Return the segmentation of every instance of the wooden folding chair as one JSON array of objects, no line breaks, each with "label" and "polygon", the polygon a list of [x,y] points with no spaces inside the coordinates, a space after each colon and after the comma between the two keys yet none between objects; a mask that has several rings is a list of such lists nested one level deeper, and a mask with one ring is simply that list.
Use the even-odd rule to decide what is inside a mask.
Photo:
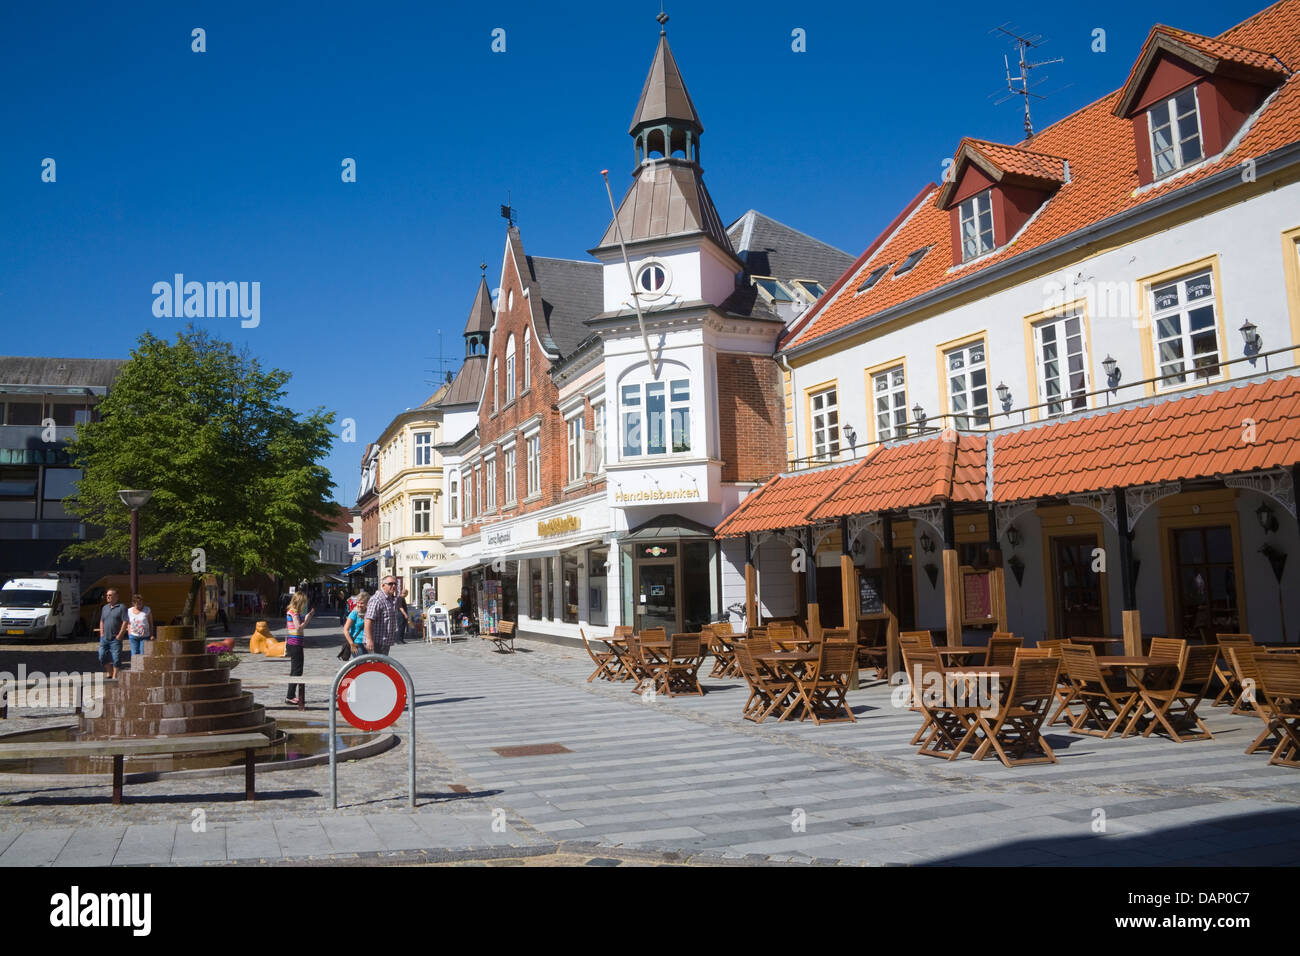
[{"label": "wooden folding chair", "polygon": [[595,669],[587,679],[589,683],[598,676],[608,680],[614,680],[617,672],[621,665],[619,657],[614,650],[599,652],[595,651],[585,633],[584,629],[580,628],[580,635],[588,654],[596,665]]},{"label": "wooden folding chair", "polygon": [[705,693],[698,680],[698,671],[702,661],[701,633],[679,633],[672,636],[670,650],[662,669],[664,691],[669,697],[692,693],[701,696]]},{"label": "wooden folding chair", "polygon": [[704,626],[702,632],[708,640],[714,663],[709,675],[711,677],[726,677],[735,675],[739,671],[731,638],[731,628],[729,623],[722,622]]},{"label": "wooden folding chair", "polygon": [[1270,758],[1270,764],[1300,768],[1300,657],[1290,654],[1265,654],[1256,656],[1260,695],[1272,725],[1279,733],[1279,741]]},{"label": "wooden folding chair", "polygon": [[928,629],[924,631],[910,631],[900,632],[899,639],[900,648],[911,646],[924,649],[931,648],[935,646],[932,634]]},{"label": "wooden folding chair", "polygon": [[774,676],[772,672],[756,661],[753,655],[771,650],[770,644],[766,647],[758,646],[765,642],[750,640],[735,643],[736,658],[742,674],[750,688],[750,695],[744,706],[743,718],[760,723],[769,716],[780,711],[789,704],[796,691],[794,681]]},{"label": "wooden folding chair", "polygon": [[940,757],[950,760],[956,756],[970,737],[975,722],[946,704],[946,685],[943,699],[939,701],[926,700],[925,685],[934,683],[934,675],[943,676],[944,670],[939,654],[933,649],[904,648],[902,654],[911,692],[911,709],[923,714],[923,723],[910,742],[914,745],[920,743],[918,754]]},{"label": "wooden folding chair", "polygon": [[[874,668],[878,680],[887,679],[887,628],[883,622],[861,622],[859,626],[858,653],[859,668]],[[864,643],[860,632],[865,628],[871,632]]]},{"label": "wooden folding chair", "polygon": [[1050,657],[1022,657],[1015,662],[1011,688],[999,705],[997,713],[991,719],[978,711],[975,718],[986,737],[974,754],[975,760],[983,759],[991,747],[1005,766],[1040,763],[1057,763],[1055,754],[1041,734],[1042,725],[1055,698],[1060,661]]},{"label": "wooden folding chair", "polygon": [[801,702],[804,706],[803,719],[811,716],[817,726],[825,722],[857,721],[846,701],[850,676],[856,659],[856,645],[843,641],[833,641],[823,639],[817,662],[812,663],[804,674],[796,678],[797,699],[783,716],[783,720],[795,711]]},{"label": "wooden folding chair", "polygon": [[[1067,644],[1061,646],[1062,663],[1075,689],[1075,699],[1085,707],[1071,725],[1071,732],[1109,738],[1130,714],[1140,699],[1139,690],[1125,687],[1113,690],[1099,667],[1093,647]],[[1093,729],[1084,727],[1090,719],[1094,725]]]},{"label": "wooden folding chair", "polygon": [[776,622],[767,625],[767,635],[773,642],[777,646],[783,650],[794,650],[799,647],[796,642],[799,638],[795,626],[792,622]]},{"label": "wooden folding chair", "polygon": [[[1198,645],[1184,648],[1175,678],[1157,687],[1143,687],[1140,692],[1146,707],[1150,708],[1153,718],[1143,735],[1147,737],[1160,725],[1176,743],[1204,739],[1212,739],[1213,735],[1196,715],[1196,711],[1208,690],[1219,654],[1218,645]],[[1144,709],[1140,707],[1131,723],[1135,722]],[[1200,732],[1189,735],[1189,729]]]},{"label": "wooden folding chair", "polygon": [[1023,640],[1007,633],[995,633],[990,639],[987,649],[984,666],[1009,666],[1014,664],[1015,658],[1015,650],[1022,646]]},{"label": "wooden folding chair", "polygon": [[[1058,723],[1072,724],[1078,715],[1070,708],[1076,699],[1076,692],[1063,667],[1058,672],[1056,695],[1057,708],[1048,721],[1049,727]],[[1035,649],[1046,649],[1051,657],[1059,661],[1061,657],[1060,647],[1068,641],[1057,639],[1039,640]]]},{"label": "wooden folding chair", "polygon": [[1017,662],[1022,659],[1046,659],[1054,657],[1050,648],[1040,647],[1027,648],[1025,647],[1016,647],[1014,656],[1013,663]]},{"label": "wooden folding chair", "polygon": [[1244,751],[1248,754],[1252,754],[1267,746],[1272,748],[1279,733],[1269,712],[1262,702],[1262,696],[1259,686],[1259,677],[1255,662],[1258,650],[1253,643],[1249,645],[1241,644],[1230,644],[1224,649],[1232,674],[1236,676],[1241,687],[1233,707],[1233,713],[1250,713],[1264,721],[1264,729]]},{"label": "wooden folding chair", "polygon": [[1216,664],[1215,675],[1222,685],[1211,706],[1220,706],[1226,703],[1231,704],[1234,713],[1241,694],[1241,684],[1240,679],[1229,661],[1227,651],[1228,647],[1255,647],[1252,635],[1241,633],[1221,633],[1216,635],[1220,652],[1220,661]]},{"label": "wooden folding chair", "polygon": [[507,621],[498,621],[496,634],[483,634],[482,637],[493,642],[499,653],[514,653],[515,622]]}]

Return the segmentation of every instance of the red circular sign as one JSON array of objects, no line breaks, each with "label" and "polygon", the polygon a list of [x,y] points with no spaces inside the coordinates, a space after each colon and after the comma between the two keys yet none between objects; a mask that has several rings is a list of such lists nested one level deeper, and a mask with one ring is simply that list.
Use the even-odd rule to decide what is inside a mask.
[{"label": "red circular sign", "polygon": [[406,708],[406,688],[404,679],[392,665],[384,661],[369,661],[356,666],[343,677],[338,688],[337,704],[340,712],[348,723],[361,730],[371,731],[386,728],[395,722]]}]

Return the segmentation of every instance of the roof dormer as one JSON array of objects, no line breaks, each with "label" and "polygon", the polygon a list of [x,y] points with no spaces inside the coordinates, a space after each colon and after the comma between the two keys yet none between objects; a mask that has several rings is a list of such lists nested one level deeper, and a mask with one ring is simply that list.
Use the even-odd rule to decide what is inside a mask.
[{"label": "roof dormer", "polygon": [[1139,179],[1144,186],[1222,152],[1268,95],[1288,77],[1290,71],[1275,56],[1215,39],[1159,25],[1155,26],[1117,99],[1114,115],[1132,120]]},{"label": "roof dormer", "polygon": [[950,211],[954,265],[976,259],[1007,243],[1069,177],[1068,162],[1062,158],[1032,151],[968,138],[963,140],[952,165],[952,173],[938,195],[938,207]]}]

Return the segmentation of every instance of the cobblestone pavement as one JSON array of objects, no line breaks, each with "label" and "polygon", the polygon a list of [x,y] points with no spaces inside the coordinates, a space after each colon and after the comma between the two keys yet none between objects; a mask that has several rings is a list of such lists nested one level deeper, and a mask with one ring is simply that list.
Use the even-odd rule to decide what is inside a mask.
[{"label": "cobblestone pavement", "polygon": [[[704,679],[707,696],[643,701],[626,686],[584,682],[592,666],[583,651],[521,641],[517,655],[496,654],[485,640],[394,648],[416,683],[419,808],[406,808],[406,745],[340,767],[340,810],[329,811],[326,766],[259,773],[259,801],[244,803],[240,778],[165,779],[127,786],[127,806],[111,807],[106,784],[83,786],[0,777],[0,864],[348,862],[614,865],[804,862],[874,864],[960,863],[1017,865],[1300,864],[1300,774],[1243,752],[1259,721],[1204,707],[1215,740],[1177,744],[1161,739],[1103,740],[1052,732],[1060,763],[1008,769],[993,760],[944,762],[917,756],[908,742],[920,718],[892,704],[888,687],[878,684],[850,694],[857,724],[748,723],[739,716],[747,692],[738,680]],[[282,704],[288,664],[250,657],[234,672],[273,713],[297,716]],[[336,671],[334,624],[328,616],[309,639],[307,677],[326,678]],[[67,712],[11,711],[3,732],[68,721]],[[505,757],[492,748],[555,744],[561,752]],[[309,714],[325,716],[325,687],[311,685]],[[194,833],[195,810],[203,810],[205,829]]]}]

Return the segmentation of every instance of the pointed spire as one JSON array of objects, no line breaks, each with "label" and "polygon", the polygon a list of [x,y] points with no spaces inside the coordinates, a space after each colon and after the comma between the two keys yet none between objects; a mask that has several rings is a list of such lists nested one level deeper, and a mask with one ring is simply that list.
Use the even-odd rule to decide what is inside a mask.
[{"label": "pointed spire", "polygon": [[[697,135],[704,130],[668,44],[665,31],[661,31],[658,46],[628,133],[634,136],[641,127],[652,125],[663,125],[671,121],[692,126]],[[661,23],[666,23],[667,15],[660,13]]]},{"label": "pointed spire", "polygon": [[486,263],[479,266],[484,272],[480,278],[480,284],[463,333],[466,340],[466,357],[486,353],[494,317],[490,290],[486,283],[485,275]]}]

